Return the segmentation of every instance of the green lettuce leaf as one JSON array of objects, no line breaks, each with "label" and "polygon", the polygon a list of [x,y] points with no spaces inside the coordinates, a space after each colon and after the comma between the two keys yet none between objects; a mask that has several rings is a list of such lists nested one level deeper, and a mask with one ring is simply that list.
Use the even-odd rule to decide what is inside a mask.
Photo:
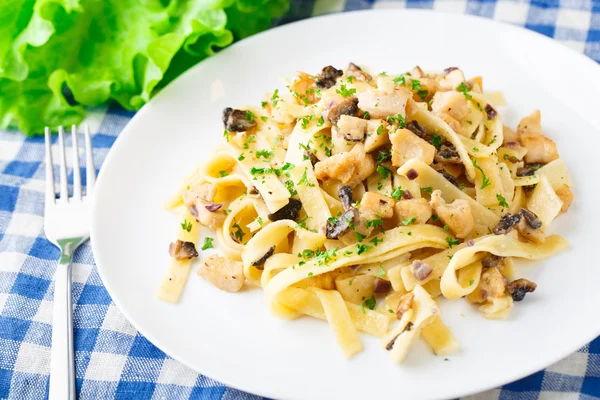
[{"label": "green lettuce leaf", "polygon": [[128,110],[136,110],[143,106],[155,92],[191,66],[238,39],[246,37],[269,27],[273,19],[282,16],[289,8],[289,0],[13,0],[0,3],[0,128],[15,127],[29,135],[41,133],[45,127],[80,123],[85,113],[84,106],[98,106],[113,100]]}]

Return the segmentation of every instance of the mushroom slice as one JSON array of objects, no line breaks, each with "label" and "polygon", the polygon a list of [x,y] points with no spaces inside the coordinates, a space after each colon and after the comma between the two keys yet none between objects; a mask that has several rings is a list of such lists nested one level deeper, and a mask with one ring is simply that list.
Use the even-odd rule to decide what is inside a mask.
[{"label": "mushroom slice", "polygon": [[269,221],[275,221],[288,219],[297,222],[299,217],[300,211],[302,207],[302,203],[299,199],[290,198],[288,204],[275,212],[276,213],[268,214]]},{"label": "mushroom slice", "polygon": [[343,75],[343,71],[337,69],[330,65],[325,67],[324,67],[319,75],[317,75],[316,82],[317,87],[324,89],[330,88],[336,84],[336,80]]},{"label": "mushroom slice", "polygon": [[251,263],[252,266],[257,267],[257,269],[263,269],[264,264],[267,260],[267,259],[273,255],[275,250],[276,246],[271,246],[263,256],[262,256],[258,259],[252,262]]},{"label": "mushroom slice", "polygon": [[508,213],[503,216],[499,222],[492,230],[495,235],[500,235],[509,233],[514,228],[518,225],[521,220],[521,214],[514,214]]},{"label": "mushroom slice", "polygon": [[535,291],[537,287],[535,283],[523,278],[521,278],[511,282],[508,286],[508,290],[512,297],[514,301],[522,301],[527,293],[530,293]]},{"label": "mushroom slice", "polygon": [[170,243],[169,248],[169,255],[179,261],[187,259],[191,259],[199,256],[197,251],[193,242],[177,240],[178,241]]},{"label": "mushroom slice", "polygon": [[245,110],[233,109],[230,107],[228,107],[223,110],[223,115],[222,119],[224,124],[225,129],[236,132],[244,132],[256,127],[257,123],[255,119],[252,114]]}]

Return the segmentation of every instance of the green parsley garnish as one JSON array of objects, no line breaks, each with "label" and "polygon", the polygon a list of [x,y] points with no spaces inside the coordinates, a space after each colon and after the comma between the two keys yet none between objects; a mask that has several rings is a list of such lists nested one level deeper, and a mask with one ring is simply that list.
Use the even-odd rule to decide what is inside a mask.
[{"label": "green parsley garnish", "polygon": [[433,191],[433,188],[431,187],[425,187],[421,188],[421,190],[423,193],[430,193],[430,195]]},{"label": "green parsley garnish", "polygon": [[400,85],[404,85],[405,83],[405,79],[404,75],[397,75],[393,80],[393,82]]},{"label": "green parsley garnish", "polygon": [[405,128],[406,126],[405,118],[400,114],[396,114],[387,117],[386,120],[388,123],[393,124],[396,122],[398,123],[400,128]]},{"label": "green parsley garnish", "polygon": [[312,278],[313,277],[313,273],[312,272],[308,272],[308,278]]},{"label": "green parsley garnish", "polygon": [[427,97],[429,93],[428,90],[419,90],[417,93],[418,96],[423,100],[425,100]]},{"label": "green parsley garnish", "polygon": [[309,187],[315,187],[315,184],[311,182],[309,182],[307,175],[307,169],[306,167],[300,180],[297,184],[298,185],[305,185]]},{"label": "green parsley garnish", "polygon": [[401,187],[397,187],[399,188],[395,188],[392,192],[390,196],[396,200],[400,200],[402,197],[404,193],[404,189],[403,191]]},{"label": "green parsley garnish", "polygon": [[377,163],[380,164],[390,159],[391,159],[392,155],[391,149],[390,151],[380,151],[377,158]]},{"label": "green parsley garnish", "polygon": [[454,245],[456,245],[460,244],[460,240],[459,239],[455,239],[450,237],[446,237],[446,239],[445,239],[451,249]]},{"label": "green parsley garnish", "polygon": [[388,168],[382,165],[378,165],[376,169],[382,179],[387,179],[390,175],[392,171]]},{"label": "green parsley garnish", "polygon": [[214,239],[210,237],[206,237],[204,240],[203,247],[202,245],[201,250],[206,250],[214,247],[213,245],[213,241]]},{"label": "green parsley garnish", "polygon": [[469,286],[470,286],[474,284],[474,280],[472,278],[469,282]]},{"label": "green parsley garnish", "polygon": [[278,93],[278,88],[277,90],[276,88],[271,97],[271,103],[274,107],[277,103],[279,98]]},{"label": "green parsley garnish", "polygon": [[378,274],[376,274],[380,277],[385,275],[386,273],[385,269],[382,266],[382,264],[380,264]]},{"label": "green parsley garnish", "polygon": [[225,177],[229,175],[230,174],[226,171],[224,170],[220,170],[222,171],[219,171],[219,173],[221,177]]},{"label": "green parsley garnish", "polygon": [[295,165],[288,162],[287,162],[282,166],[281,170],[285,171],[291,169],[295,167]]},{"label": "green parsley garnish", "polygon": [[472,163],[475,168],[479,170],[482,176],[482,183],[480,189],[484,189],[486,187],[491,185],[490,179],[486,177],[486,176],[483,170],[477,163],[476,159],[472,159]]},{"label": "green parsley garnish", "polygon": [[271,151],[267,150],[260,150],[256,151],[256,157],[258,160],[261,156],[262,157],[267,161],[269,161],[274,155],[275,154]]},{"label": "green parsley garnish", "polygon": [[358,255],[367,252],[373,248],[373,246],[369,246],[362,244],[357,244],[356,247],[356,251]]},{"label": "green parsley garnish", "polygon": [[261,120],[264,122],[267,122],[268,121],[268,117],[266,116],[261,116]]},{"label": "green parsley garnish", "polygon": [[352,83],[355,78],[354,76],[350,75],[346,78],[349,83]]},{"label": "green parsley garnish", "polygon": [[375,228],[383,225],[383,220],[379,218],[380,219],[376,219],[368,221],[365,222],[365,226],[368,228],[372,227]]},{"label": "green parsley garnish", "polygon": [[310,115],[308,116],[303,116],[298,118],[300,121],[301,119],[301,125],[303,129],[307,129],[309,123],[314,117],[314,115]]},{"label": "green parsley garnish", "polygon": [[371,310],[374,310],[376,305],[376,299],[374,295],[372,295],[370,299],[365,300],[365,306]]},{"label": "green parsley garnish", "polygon": [[466,82],[461,82],[456,88],[457,91],[463,93],[466,99],[470,100],[473,97],[467,92],[470,92],[470,90],[465,83]]},{"label": "green parsley garnish", "polygon": [[319,127],[324,125],[324,119],[322,115],[317,121],[317,126]]},{"label": "green parsley garnish", "polygon": [[263,223],[263,221],[261,217],[260,216],[256,218],[256,220],[259,224],[260,225],[264,224]]},{"label": "green parsley garnish", "polygon": [[256,115],[250,111],[246,111],[245,116],[244,116],[247,121],[252,122],[256,119]]},{"label": "green parsley garnish", "polygon": [[230,132],[229,131],[225,129],[223,135],[223,137],[225,137],[227,142],[229,142],[229,136]]},{"label": "green parsley garnish", "polygon": [[381,239],[376,237],[372,239],[369,242],[374,244],[374,246],[378,246],[379,243],[383,242],[383,239]]},{"label": "green parsley garnish", "polygon": [[343,255],[344,257],[348,257],[352,255],[354,253],[348,250],[344,252]]},{"label": "green parsley garnish", "polygon": [[382,135],[384,133],[384,129],[383,124],[380,124],[377,129],[376,134],[378,135]]},{"label": "green parsley garnish", "polygon": [[421,84],[419,80],[411,79],[412,90],[420,90],[421,88]]},{"label": "green parsley garnish", "polygon": [[415,222],[416,221],[416,217],[409,217],[411,218],[407,218],[403,220],[402,219],[402,224],[405,226],[409,225]]},{"label": "green parsley garnish", "polygon": [[362,242],[366,237],[366,236],[359,233],[360,232],[355,232],[355,235],[358,242]]},{"label": "green parsley garnish", "polygon": [[496,194],[496,197],[499,203],[499,206],[506,208],[510,207],[509,206],[505,198],[500,194]]},{"label": "green parsley garnish", "polygon": [[238,156],[238,160],[241,161],[242,161],[246,158],[245,157],[244,153],[242,153]]},{"label": "green parsley garnish", "polygon": [[438,150],[439,150],[442,142],[442,140],[441,136],[434,134],[432,134],[432,143],[434,147]]},{"label": "green parsley garnish", "polygon": [[356,93],[356,89],[353,88],[349,89],[348,90],[345,84],[340,85],[340,89],[336,89],[336,92],[344,97],[349,97]]},{"label": "green parsley garnish", "polygon": [[254,175],[258,175],[266,173],[264,168],[260,168],[252,167],[250,171],[251,174]]},{"label": "green parsley garnish", "polygon": [[234,220],[234,224],[232,225],[236,230],[234,233],[234,237],[237,239],[238,243],[242,243],[243,241],[244,236],[246,235],[243,231],[241,227],[236,223],[238,222]]},{"label": "green parsley garnish", "polygon": [[188,222],[186,218],[181,224],[182,229],[188,232],[190,232],[192,228],[192,226],[191,222]]},{"label": "green parsley garnish", "polygon": [[297,190],[296,192],[294,184],[292,180],[288,180],[284,182],[284,184],[286,187],[291,196],[296,196],[297,194]]}]

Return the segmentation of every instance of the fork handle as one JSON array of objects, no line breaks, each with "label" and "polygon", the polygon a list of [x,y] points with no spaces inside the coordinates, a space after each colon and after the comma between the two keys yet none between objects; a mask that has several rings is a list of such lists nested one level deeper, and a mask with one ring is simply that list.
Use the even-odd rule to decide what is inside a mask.
[{"label": "fork handle", "polygon": [[71,285],[71,274],[72,268],[70,255],[62,254],[58,265],[56,269],[55,277],[52,340],[50,374],[49,393],[49,400],[76,400],[73,335],[72,310]]}]

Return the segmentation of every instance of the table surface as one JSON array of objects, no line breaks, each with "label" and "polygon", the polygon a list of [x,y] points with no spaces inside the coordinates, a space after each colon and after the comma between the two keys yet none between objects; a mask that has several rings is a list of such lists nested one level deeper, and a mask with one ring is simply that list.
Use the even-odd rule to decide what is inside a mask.
[{"label": "table surface", "polygon": [[[53,288],[53,276],[59,252],[43,235],[44,145],[43,137],[27,138],[19,132],[0,132],[0,398],[23,399],[47,398],[49,377]],[[123,398],[132,399],[257,399],[261,398],[225,386],[193,371],[167,356],[136,331],[115,306],[100,280],[89,243],[77,251],[74,258],[73,279],[74,327],[76,357],[76,381],[78,396],[82,399]],[[548,36],[600,62],[600,2],[577,0],[550,1],[464,0],[392,1],[334,0],[292,0],[290,12],[276,24],[281,24],[327,13],[376,8],[427,8],[446,12],[467,13],[523,26]],[[600,398],[600,337],[567,358],[548,368],[516,382],[467,398],[474,399],[585,399]],[[93,110],[86,120],[94,132],[93,143],[96,168],[100,167],[115,139],[134,114],[119,109]]]}]

